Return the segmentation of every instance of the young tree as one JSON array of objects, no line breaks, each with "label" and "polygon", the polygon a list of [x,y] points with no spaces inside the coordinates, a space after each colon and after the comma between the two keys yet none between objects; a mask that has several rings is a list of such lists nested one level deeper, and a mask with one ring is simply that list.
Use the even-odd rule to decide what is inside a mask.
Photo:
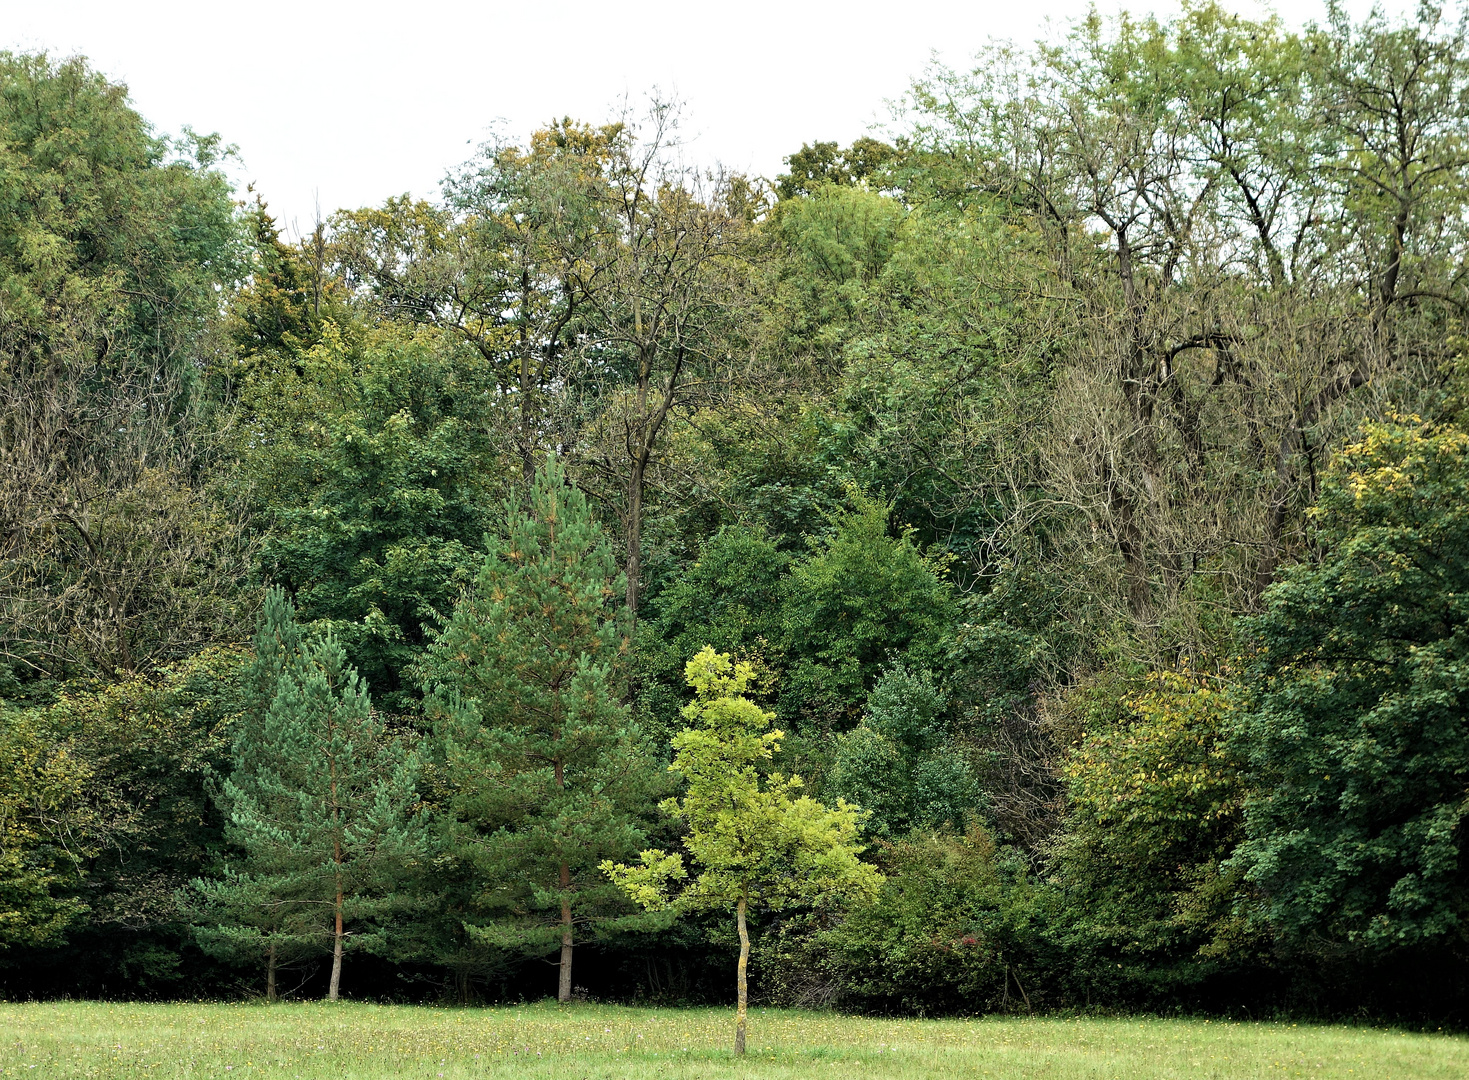
[{"label": "young tree", "polygon": [[759,768],[778,750],[783,732],[766,730],[774,718],[743,695],[754,675],[752,667],[706,647],[687,664],[686,674],[697,698],[682,713],[693,724],[674,739],[675,757],[671,768],[689,782],[684,798],[665,801],[664,810],[679,817],[690,831],[685,846],[702,871],[672,900],[669,886],[687,878],[682,855],[646,849],[638,865],[603,863],[603,872],[650,911],[672,906],[685,910],[734,908],[740,944],[737,977],[736,1055],[745,1053],[749,938],[746,919],[750,908],[780,909],[792,904],[818,904],[875,895],[883,875],[858,859],[861,811],[842,799],[833,810],[806,796],[797,796],[802,780],[775,773],[762,781]]},{"label": "young tree", "polygon": [[268,690],[274,672],[274,691],[243,716],[234,742],[232,775],[221,785],[219,798],[228,820],[227,837],[246,852],[247,870],[214,887],[196,882],[196,889],[228,911],[252,908],[272,965],[280,942],[329,941],[332,960],[328,999],[337,1000],[349,924],[365,923],[395,906],[398,875],[424,849],[415,783],[418,759],[384,728],[356,672],[346,665],[342,647],[329,635],[316,645],[302,643],[291,603],[278,588],[271,591],[256,644],[258,656],[246,681],[260,691]]},{"label": "young tree", "polygon": [[[222,959],[265,961],[267,1001],[277,1001],[277,973],[280,962],[317,951],[320,936],[309,899],[293,894],[290,875],[283,866],[272,866],[263,851],[247,849],[244,868],[226,866],[218,877],[194,879],[182,899],[192,918],[194,938],[205,952]],[[303,643],[293,606],[282,589],[270,589],[254,641],[254,655],[240,679],[246,707],[235,727],[230,756],[231,779],[236,785],[261,786],[253,779],[265,770],[279,772],[284,764],[283,748],[273,744],[266,719],[283,677],[303,669]],[[215,796],[226,816],[233,818],[228,789],[216,789]],[[240,841],[238,826],[226,831],[231,840]]]},{"label": "young tree", "polygon": [[319,953],[321,935],[313,904],[301,897],[291,895],[286,875],[267,872],[258,873],[226,867],[218,877],[195,879],[181,901],[193,922],[193,939],[205,953],[226,962],[253,963],[264,961],[266,1000],[272,1003],[279,1000],[278,976],[281,966]]},{"label": "young tree", "polygon": [[647,921],[625,910],[620,892],[596,871],[601,861],[629,856],[645,840],[640,818],[652,811],[653,774],[627,706],[619,702],[620,664],[626,648],[627,618],[616,602],[623,583],[610,544],[580,491],[567,485],[564,466],[550,458],[536,477],[528,513],[513,502],[507,506],[506,535],[487,553],[473,590],[463,597],[423,663],[428,705],[456,789],[451,799],[453,847],[480,870],[480,907],[489,921],[466,928],[482,942],[542,953],[560,945],[558,1000],[571,1000],[573,952],[578,925],[606,930]]}]

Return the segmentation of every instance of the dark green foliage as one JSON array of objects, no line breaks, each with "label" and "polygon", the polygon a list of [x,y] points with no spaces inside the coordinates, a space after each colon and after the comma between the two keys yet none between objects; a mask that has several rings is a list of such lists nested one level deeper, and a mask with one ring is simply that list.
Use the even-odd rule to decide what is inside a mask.
[{"label": "dark green foliage", "polygon": [[870,815],[864,827],[870,836],[887,838],[901,836],[914,829],[929,830],[951,826],[962,832],[978,808],[979,790],[964,751],[951,737],[946,701],[927,670],[913,671],[896,664],[880,678],[868,698],[866,712],[861,725],[839,737],[833,763],[825,784],[826,791],[864,808]]},{"label": "dark green foliage", "polygon": [[885,167],[900,155],[893,147],[870,137],[861,137],[844,150],[836,143],[819,141],[812,144],[803,144],[801,149],[785,158],[790,171],[777,177],[777,193],[782,200],[812,194],[827,186],[878,184]]},{"label": "dark green foliage", "polygon": [[486,390],[484,365],[429,330],[413,334],[388,328],[363,333],[359,344],[332,329],[298,361],[277,360],[253,373],[242,394],[253,415],[247,462],[254,493],[270,526],[258,558],[264,577],[293,590],[303,620],[332,628],[381,705],[396,711],[414,706],[418,687],[406,671],[426,646],[425,627],[447,616],[460,589],[470,582],[494,498],[505,486],[482,419]]},{"label": "dark green foliage", "polygon": [[257,653],[244,681],[255,693],[236,725],[230,772],[217,793],[226,818],[225,838],[245,854],[239,868],[217,880],[193,883],[206,924],[200,943],[226,955],[251,951],[275,960],[314,951],[335,953],[330,996],[336,998],[344,948],[373,945],[373,924],[403,900],[397,895],[410,867],[427,853],[416,789],[417,757],[384,727],[359,679],[329,632],[315,644],[302,642],[292,607],[280,589],[272,589],[256,637]]},{"label": "dark green foliage", "polygon": [[650,601],[650,617],[642,622],[639,632],[639,706],[658,735],[649,737],[661,750],[683,724],[678,713],[687,699],[682,669],[706,643],[756,665],[767,675],[779,668],[785,653],[785,629],[781,618],[783,591],[793,558],[758,530],[727,525],[703,543],[698,558]]},{"label": "dark green foliage", "polygon": [[[682,855],[710,856],[708,824],[654,815],[660,797],[686,809],[733,776],[716,763],[669,773],[691,657],[728,654],[740,672],[739,710],[784,729],[768,768],[841,810],[843,852],[890,875],[879,896],[843,908],[780,871],[768,880],[793,905],[756,920],[756,992],[774,1000],[931,1012],[1054,1007],[1310,1011],[1464,1023],[1469,685],[1463,607],[1469,560],[1464,251],[1469,250],[1469,25],[1430,7],[1296,28],[1193,1],[1169,14],[1083,18],[1036,48],[988,47],[968,72],[931,64],[896,106],[891,139],[803,145],[777,180],[696,177],[677,145],[677,108],[654,101],[647,124],[559,121],[518,144],[488,144],[432,201],[410,195],[331,215],[301,242],[284,242],[263,202],[234,203],[214,138],[156,136],[115,85],[79,61],[0,54],[0,994],[215,994],[285,965],[309,985],[324,947],[360,943],[354,991],[472,999],[525,992],[559,942],[563,998],[577,982],[599,996],[703,997],[731,955],[711,923],[639,916],[596,867],[658,849],[642,885],[670,885]],[[252,660],[240,644],[264,586],[273,586]],[[735,828],[707,868],[748,847]]]},{"label": "dark green foliage", "polygon": [[781,692],[779,714],[822,730],[849,727],[885,664],[900,657],[916,667],[937,667],[957,616],[957,605],[941,559],[924,555],[906,529],[895,538],[888,533],[889,506],[853,492],[854,508],[837,516],[831,536],[812,545],[812,554],[793,569],[786,588],[784,621],[789,644],[788,673]]},{"label": "dark green foliage", "polygon": [[562,947],[562,997],[570,995],[571,949],[576,938],[642,922],[597,868],[603,860],[628,858],[645,843],[644,823],[654,806],[656,774],[620,692],[626,662],[627,615],[618,603],[623,583],[607,538],[580,491],[567,484],[565,466],[550,458],[537,473],[528,511],[513,502],[506,504],[503,536],[493,537],[472,588],[461,598],[421,664],[433,729],[451,779],[449,843],[455,858],[475,871],[474,890],[465,922],[471,940],[539,955]]},{"label": "dark green foliage", "polygon": [[1258,650],[1247,677],[1249,703],[1235,734],[1238,751],[1246,756],[1251,790],[1246,806],[1246,840],[1237,857],[1272,923],[1294,938],[1322,938],[1381,950],[1422,943],[1462,943],[1469,890],[1464,867],[1464,777],[1469,771],[1469,630],[1465,606],[1469,576],[1469,437],[1457,429],[1424,427],[1409,422],[1369,427],[1360,441],[1344,449],[1324,482],[1316,520],[1321,559],[1292,569],[1267,595],[1267,611],[1247,623]]},{"label": "dark green foliage", "polygon": [[[888,527],[889,507],[848,489],[849,509],[833,513],[824,536],[809,538],[804,558],[783,551],[768,536],[745,528],[727,527],[706,542],[700,558],[652,600],[653,618],[642,627],[639,652],[643,677],[638,699],[651,724],[671,732],[677,725],[677,709],[687,700],[681,677],[687,650],[711,641],[756,665],[756,691],[773,698],[779,718],[791,729],[782,764],[821,787],[835,748],[828,735],[853,727],[884,666],[898,659],[917,668],[940,668],[958,609],[943,561],[920,552],[909,529],[891,537]],[[912,764],[933,783],[957,794],[967,782],[937,756],[926,765]]]}]

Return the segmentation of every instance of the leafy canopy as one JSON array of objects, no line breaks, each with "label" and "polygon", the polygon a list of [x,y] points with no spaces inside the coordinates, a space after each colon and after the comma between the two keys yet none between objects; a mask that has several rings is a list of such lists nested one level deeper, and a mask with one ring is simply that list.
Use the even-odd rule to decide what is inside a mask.
[{"label": "leafy canopy", "polygon": [[1247,622],[1259,649],[1246,679],[1251,698],[1236,733],[1253,791],[1245,805],[1246,840],[1237,857],[1264,897],[1265,914],[1289,935],[1318,935],[1382,947],[1462,938],[1469,886],[1465,866],[1465,778],[1469,770],[1469,486],[1469,433],[1405,418],[1364,427],[1360,440],[1342,449],[1326,477],[1314,515],[1322,559],[1292,568],[1267,594],[1267,611]]},{"label": "leafy canopy", "polygon": [[668,892],[672,883],[689,879],[681,854],[646,850],[637,866],[605,864],[602,869],[644,907],[657,908],[671,903],[685,910],[729,909],[740,902],[776,909],[795,903],[819,904],[871,894],[882,881],[876,869],[858,859],[861,812],[841,799],[833,810],[799,793],[803,781],[776,773],[762,779],[761,768],[778,750],[783,733],[768,729],[773,717],[743,695],[754,676],[752,667],[706,647],[687,664],[687,677],[696,697],[682,712],[691,725],[675,738],[672,770],[687,781],[686,795],[664,802],[665,811],[677,816],[690,830],[685,845],[700,871],[673,899]]}]

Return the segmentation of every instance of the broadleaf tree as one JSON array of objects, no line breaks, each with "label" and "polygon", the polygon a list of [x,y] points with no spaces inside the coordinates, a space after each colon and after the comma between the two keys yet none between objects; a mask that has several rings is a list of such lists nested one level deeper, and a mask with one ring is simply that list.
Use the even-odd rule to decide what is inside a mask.
[{"label": "broadleaf tree", "polygon": [[[686,849],[700,870],[690,882],[682,855],[649,848],[635,865],[605,863],[602,870],[645,909],[734,910],[740,945],[737,975],[736,1055],[746,1052],[749,940],[747,915],[751,908],[777,910],[795,904],[824,905],[844,899],[874,896],[883,879],[876,868],[859,860],[861,811],[841,799],[833,809],[799,793],[802,779],[774,773],[761,777],[761,770],[779,748],[783,732],[768,729],[774,717],[744,695],[755,675],[752,667],[706,647],[686,665],[687,678],[697,697],[682,712],[691,725],[674,739],[675,756],[671,769],[688,781],[684,796],[665,801],[664,807],[687,827]],[[674,895],[670,895],[677,882],[688,882]]]},{"label": "broadleaf tree", "polygon": [[61,939],[66,929],[84,913],[85,905],[68,891],[77,876],[80,860],[55,833],[59,808],[82,794],[88,771],[85,763],[74,756],[66,745],[56,745],[28,711],[0,711],[0,954],[15,945],[47,944]]},{"label": "broadleaf tree", "polygon": [[1315,515],[1322,559],[1292,568],[1266,596],[1266,611],[1246,623],[1258,648],[1245,680],[1248,700],[1233,735],[1251,789],[1244,802],[1244,840],[1234,859],[1258,889],[1268,919],[1290,938],[1354,943],[1375,950],[1462,942],[1468,910],[1464,853],[1465,775],[1469,770],[1469,735],[1464,722],[1469,690],[1469,433],[1406,421],[1367,427],[1360,439],[1344,448],[1326,478]]}]

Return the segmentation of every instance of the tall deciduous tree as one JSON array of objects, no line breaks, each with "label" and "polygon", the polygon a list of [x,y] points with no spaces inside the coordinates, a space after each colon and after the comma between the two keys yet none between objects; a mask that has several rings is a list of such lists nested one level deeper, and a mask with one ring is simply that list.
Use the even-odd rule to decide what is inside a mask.
[{"label": "tall deciduous tree", "polygon": [[688,879],[681,854],[645,850],[638,865],[605,863],[602,870],[647,909],[660,909],[672,904],[685,910],[734,909],[740,945],[737,975],[736,1055],[745,1053],[749,941],[747,914],[751,908],[776,910],[792,904],[831,904],[841,899],[871,897],[883,880],[878,870],[858,860],[860,810],[840,800],[834,810],[797,793],[803,784],[799,777],[761,776],[761,770],[779,748],[782,732],[768,730],[773,717],[743,695],[755,675],[751,666],[707,647],[687,664],[687,678],[697,697],[682,713],[692,725],[674,739],[675,757],[671,768],[689,783],[684,796],[664,803],[690,830],[685,844],[700,872],[671,900],[670,885]]},{"label": "tall deciduous tree", "polygon": [[217,166],[222,148],[214,137],[159,138],[129,105],[125,88],[109,82],[80,60],[0,53],[0,299],[0,657],[29,676],[134,674],[182,657],[229,634],[239,552],[239,525],[197,494],[197,471],[204,456],[205,378],[217,359],[218,290],[232,285],[242,274],[240,235],[228,181]]},{"label": "tall deciduous tree", "polygon": [[747,278],[739,262],[748,251],[749,221],[740,196],[749,186],[737,178],[722,176],[707,180],[678,160],[676,105],[654,100],[644,125],[627,116],[608,148],[606,163],[593,195],[605,225],[585,250],[567,253],[573,282],[586,301],[586,342],[574,377],[591,405],[580,454],[622,494],[613,498],[624,525],[627,609],[635,622],[643,594],[643,529],[649,478],[672,409],[729,380],[735,368],[747,366],[736,325],[737,300]]},{"label": "tall deciduous tree", "polygon": [[[1327,24],[1296,35],[1275,20],[1249,22],[1203,2],[1169,20],[1087,17],[1062,42],[1025,57],[993,50],[969,76],[938,70],[915,88],[908,199],[992,207],[1041,240],[1038,263],[1048,284],[1031,292],[1035,338],[1061,344],[1047,408],[1049,435],[1034,446],[1055,551],[1093,571],[1076,577],[1078,608],[1100,600],[1103,617],[1132,625],[1139,641],[1182,638],[1189,649],[1219,647],[1217,607],[1253,606],[1279,565],[1305,549],[1304,509],[1315,496],[1324,448],[1382,402],[1381,388],[1445,358],[1445,321],[1463,311],[1463,179],[1469,166],[1469,78],[1461,33],[1428,4],[1406,21],[1375,14],[1356,27],[1334,6]],[[1021,507],[1010,543],[1019,546],[1038,518]]]},{"label": "tall deciduous tree", "polygon": [[620,702],[629,621],[617,603],[622,581],[611,546],[581,492],[567,484],[565,468],[552,457],[537,474],[528,511],[508,503],[504,535],[488,552],[472,590],[462,598],[423,663],[429,706],[454,784],[452,837],[457,851],[478,869],[481,885],[478,908],[488,918],[468,926],[474,936],[487,943],[545,953],[560,943],[558,1000],[571,1000],[573,953],[579,927],[606,930],[637,921],[596,868],[605,859],[625,858],[644,842],[643,820],[652,810],[653,777],[628,708]]},{"label": "tall deciduous tree", "polygon": [[1317,517],[1321,561],[1295,567],[1266,595],[1267,611],[1248,623],[1259,647],[1246,681],[1250,696],[1235,732],[1234,747],[1243,757],[1249,793],[1244,806],[1245,841],[1235,859],[1257,886],[1270,921],[1293,937],[1355,942],[1373,948],[1462,942],[1469,905],[1469,878],[1466,874],[1464,776],[1469,770],[1469,608],[1469,435],[1455,428],[1438,429],[1409,422],[1367,427],[1361,439],[1345,448],[1325,480]]},{"label": "tall deciduous tree", "polygon": [[575,268],[607,231],[606,207],[596,199],[611,148],[623,132],[618,124],[596,128],[565,119],[533,134],[525,148],[492,141],[445,183],[445,200],[438,205],[393,198],[379,208],[338,213],[332,220],[333,253],[350,281],[361,284],[383,313],[396,321],[438,326],[473,348],[494,373],[505,432],[516,451],[527,488],[541,454],[563,440],[565,395],[555,392],[567,373],[567,364],[583,335],[584,283]]},{"label": "tall deciduous tree", "polygon": [[752,250],[753,187],[740,177],[702,175],[678,159],[677,106],[654,99],[643,122],[626,110],[618,121],[596,128],[567,119],[535,133],[526,149],[492,144],[448,183],[444,206],[393,199],[384,208],[339,215],[333,226],[341,265],[393,316],[445,328],[466,341],[493,365],[499,381],[497,403],[528,482],[539,454],[554,447],[588,468],[578,481],[597,490],[622,519],[626,577],[625,600],[635,620],[643,593],[643,529],[649,483],[672,410],[729,383],[749,359],[739,326],[740,298],[748,283],[739,261]]}]

